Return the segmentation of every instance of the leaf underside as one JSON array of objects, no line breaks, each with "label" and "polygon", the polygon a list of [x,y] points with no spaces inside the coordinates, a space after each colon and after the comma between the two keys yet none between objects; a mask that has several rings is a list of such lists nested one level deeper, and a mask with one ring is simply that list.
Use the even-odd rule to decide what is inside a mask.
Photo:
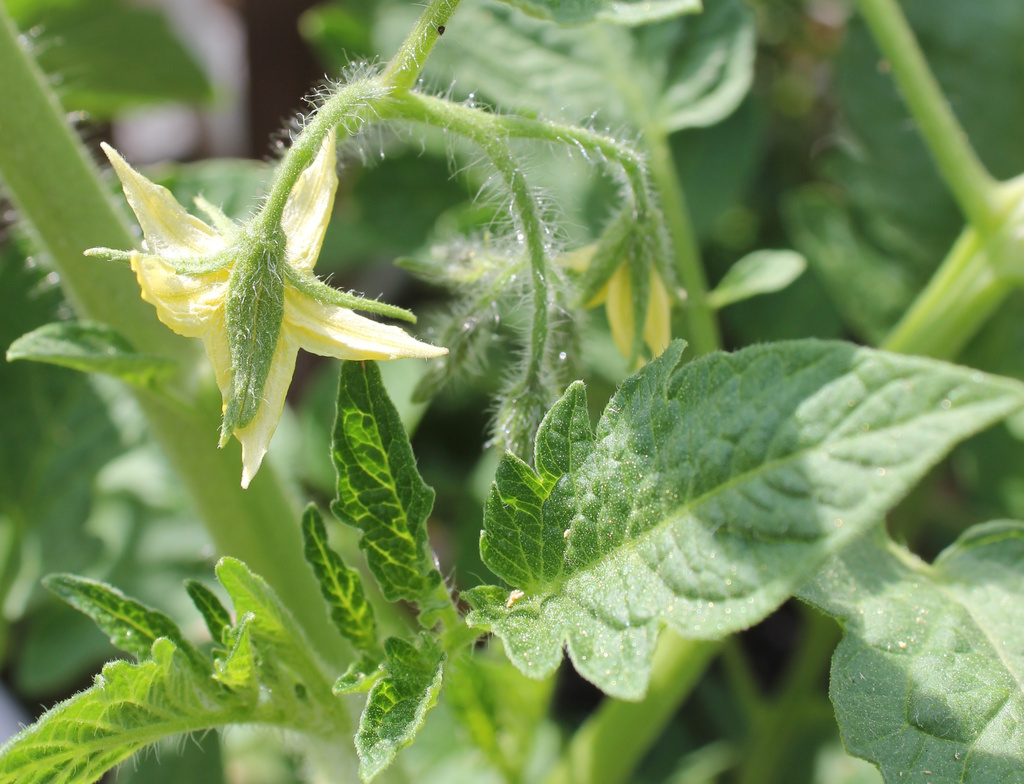
[{"label": "leaf underside", "polygon": [[732,354],[717,353],[683,365],[680,341],[621,386],[592,435],[586,420],[583,384],[574,384],[547,417],[538,435],[537,471],[506,455],[488,501],[481,551],[486,564],[515,590],[491,586],[470,590],[469,624],[489,629],[503,640],[508,656],[524,674],[544,678],[560,664],[563,644],[579,672],[612,696],[638,700],[646,691],[653,651],[661,628],[667,624],[688,638],[717,639],[754,624],[785,601],[819,564],[878,521],[954,444],[1018,409],[1024,402],[1022,385],[943,363],[815,340],[755,346]]},{"label": "leaf underside", "polygon": [[801,591],[801,596],[842,621],[846,633],[833,658],[830,691],[847,750],[876,764],[889,782],[913,780],[970,784],[1020,781],[1024,765],[1024,612],[1024,523],[1000,521],[972,527],[930,567],[879,533],[855,543],[835,558]]}]

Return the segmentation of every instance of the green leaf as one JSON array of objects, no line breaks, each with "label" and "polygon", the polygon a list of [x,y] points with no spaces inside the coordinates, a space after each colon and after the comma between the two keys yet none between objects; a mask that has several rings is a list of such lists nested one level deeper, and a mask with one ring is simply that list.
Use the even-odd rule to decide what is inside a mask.
[{"label": "green leaf", "polygon": [[121,661],[106,665],[93,686],[46,712],[36,723],[21,732],[0,748],[0,784],[46,784],[57,781],[67,784],[91,784],[109,769],[158,739],[252,718],[252,704],[219,686],[207,675],[198,675],[188,658],[169,639],[161,638],[152,646],[152,658],[136,665]]},{"label": "green leaf", "polygon": [[576,25],[597,20],[625,25],[641,25],[672,18],[681,14],[689,14],[701,11],[701,0],[654,0],[650,3],[639,0],[505,0],[529,15],[554,21],[563,25]]},{"label": "green leaf", "polygon": [[339,384],[337,417],[334,428],[332,454],[338,477],[338,496],[330,508],[339,519],[363,532],[359,545],[366,555],[368,565],[388,601],[405,600],[424,603],[442,582],[428,547],[426,521],[433,504],[434,494],[418,473],[410,444],[397,412],[384,387],[376,363],[368,361],[349,361],[342,364]]},{"label": "green leaf", "polygon": [[255,616],[251,611],[241,617],[233,632],[234,646],[226,657],[217,661],[215,679],[234,691],[246,692],[255,701],[258,696],[259,687],[258,670],[258,655],[253,644],[250,633],[250,626]]},{"label": "green leaf", "polygon": [[[511,661],[528,676],[545,677],[559,665],[563,643],[579,673],[613,696],[637,700],[647,688],[651,656],[663,624],[690,638],[717,639],[757,622],[783,602],[819,564],[877,521],[956,443],[1024,405],[1024,385],[939,362],[811,340],[758,346],[730,354],[717,353],[683,365],[680,341],[624,383],[598,423],[592,452],[578,436],[552,451],[572,467],[552,485],[548,473],[522,478],[522,466],[506,456],[495,485],[497,496],[515,499],[514,515],[496,514],[494,502],[487,506],[482,547],[485,561],[513,590],[490,586],[469,591],[471,625],[490,629],[502,639]],[[545,444],[559,417],[551,417],[537,436]],[[578,408],[579,386],[565,397]]]},{"label": "green leaf", "polygon": [[9,346],[6,356],[8,361],[21,359],[47,363],[86,372],[103,373],[140,387],[152,387],[173,374],[178,366],[173,360],[138,353],[129,341],[113,329],[101,324],[86,322],[55,322],[40,327],[20,337]]},{"label": "green leaf", "polygon": [[795,245],[806,257],[815,276],[819,278],[847,327],[860,338],[878,345],[897,322],[913,298],[918,286],[914,277],[899,260],[889,257],[865,241],[855,227],[849,209],[832,197],[822,188],[808,187],[789,197],[784,203],[784,216]]},{"label": "green leaf", "polygon": [[[668,134],[688,128],[705,127],[716,124],[733,113],[748,93],[753,81],[756,50],[756,33],[753,15],[744,4],[718,1],[709,7],[686,32],[682,52],[676,52],[674,66],[670,71],[655,110],[655,120]],[[649,56],[649,49],[645,47],[640,51],[645,57]],[[657,69],[660,64],[655,60],[651,70]]]},{"label": "green leaf", "polygon": [[749,254],[741,259],[732,266],[716,287],[708,296],[708,303],[716,309],[760,295],[779,291],[785,288],[804,272],[807,263],[802,255],[793,251],[760,250]]},{"label": "green leaf", "polygon": [[445,685],[444,699],[474,743],[505,776],[508,781],[529,781],[530,777],[524,774],[537,733],[549,712],[554,679],[539,682],[524,678],[496,648],[472,650],[471,655],[452,656]]},{"label": "green leaf", "polygon": [[156,11],[113,0],[72,0],[68,2],[15,4],[12,14],[22,31],[31,31],[37,62],[46,73],[56,78],[56,87],[65,110],[88,112],[94,120],[110,118],[126,108],[161,101],[204,102],[212,97],[212,88],[201,68],[173,33],[165,17]]},{"label": "green leaf", "polygon": [[1024,594],[1024,523],[999,521],[973,527],[928,566],[880,532],[855,543],[829,562],[803,590],[801,595],[841,621],[846,633],[834,655],[831,676],[831,694],[847,750],[878,765],[887,781],[976,782],[1017,781],[1024,766],[1024,735],[1019,718],[1024,710],[1024,606],[1014,598]]},{"label": "green leaf", "polygon": [[343,675],[339,676],[332,687],[332,693],[338,695],[368,692],[377,681],[384,673],[378,662],[367,658],[364,658],[351,664]]},{"label": "green leaf", "polygon": [[166,615],[126,596],[113,587],[85,578],[64,574],[46,576],[43,582],[45,586],[74,608],[87,615],[109,636],[112,643],[118,648],[137,657],[140,661],[148,658],[153,644],[160,638],[170,639],[193,665],[198,673],[210,673],[210,662],[184,638],[176,624]]},{"label": "green leaf", "polygon": [[376,624],[372,606],[367,601],[359,574],[345,565],[341,558],[329,545],[325,526],[319,512],[314,505],[309,505],[302,516],[302,530],[305,556],[319,582],[322,595],[328,604],[331,619],[340,632],[361,652],[370,652],[378,647]]},{"label": "green leaf", "polygon": [[185,581],[185,588],[193,603],[202,615],[205,624],[215,645],[224,644],[226,630],[232,626],[230,614],[217,597],[211,590],[197,580],[191,579]]},{"label": "green leaf", "polygon": [[[747,6],[737,0],[716,0],[705,12],[652,27],[630,29],[597,24],[562,29],[514,13],[497,5],[463,6],[451,27],[453,35],[433,51],[427,69],[438,78],[456,84],[456,90],[472,91],[475,102],[486,100],[498,106],[512,106],[522,113],[578,119],[595,115],[602,126],[640,128],[655,126],[667,133],[715,124],[731,114],[739,105],[752,84],[755,49],[753,15]],[[396,38],[378,43],[383,51],[394,47],[407,27],[398,23],[385,30]]]},{"label": "green leaf", "polygon": [[389,637],[384,644],[386,655],[386,674],[375,683],[369,694],[356,737],[356,747],[360,760],[359,774],[364,781],[369,781],[389,765],[400,750],[410,744],[423,723],[426,712],[434,706],[441,687],[445,655],[429,638],[423,637],[419,648],[408,641]]}]

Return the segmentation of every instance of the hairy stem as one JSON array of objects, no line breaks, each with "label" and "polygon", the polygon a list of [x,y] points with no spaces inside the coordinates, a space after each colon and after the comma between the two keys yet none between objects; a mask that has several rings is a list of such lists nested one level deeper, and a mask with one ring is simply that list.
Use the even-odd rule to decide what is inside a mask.
[{"label": "hairy stem", "polygon": [[521,170],[508,145],[508,135],[501,118],[458,104],[414,93],[394,98],[392,109],[398,116],[450,131],[469,140],[479,147],[501,176],[510,192],[517,230],[530,262],[533,300],[533,311],[527,371],[527,378],[536,378],[542,373],[548,338],[548,316],[551,305],[547,249],[539,211]]},{"label": "hairy stem", "polygon": [[995,227],[1000,213],[995,182],[978,158],[928,66],[917,40],[896,0],[858,0],[858,6],[879,48],[891,66],[892,72],[907,105],[944,179],[968,221],[983,233]]},{"label": "hairy stem", "polygon": [[[81,256],[85,249],[97,246],[130,247],[136,243],[121,216],[113,207],[98,170],[63,119],[63,112],[36,65],[18,43],[18,33],[0,6],[0,73],[4,74],[4,110],[0,119],[0,174],[23,223],[30,229],[58,272],[66,294],[80,316],[103,321],[131,339],[140,351],[175,358],[190,366],[197,354],[194,343],[179,337],[158,322],[154,310],[141,300],[138,287],[127,268]],[[212,398],[201,401],[201,412],[190,415],[149,393],[135,392],[155,436],[187,488],[219,551],[242,559],[271,584],[323,653],[337,647],[336,636],[327,622],[317,585],[303,559],[296,507],[269,466],[246,492],[238,484],[240,460],[238,444],[221,451],[214,449],[219,406]]]},{"label": "hairy stem", "polygon": [[403,92],[412,88],[416,82],[428,56],[442,34],[449,19],[459,4],[460,0],[431,0],[414,27],[385,69],[383,79],[398,92]]}]

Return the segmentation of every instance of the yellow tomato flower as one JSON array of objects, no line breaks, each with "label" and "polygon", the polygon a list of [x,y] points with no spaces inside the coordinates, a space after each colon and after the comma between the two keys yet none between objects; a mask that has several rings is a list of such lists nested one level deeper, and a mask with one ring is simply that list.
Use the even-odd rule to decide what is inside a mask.
[{"label": "yellow tomato flower", "polygon": [[[635,340],[635,317],[629,267],[628,263],[621,263],[614,271],[600,290],[584,305],[589,309],[604,304],[612,338],[620,352],[628,359],[632,359]],[[671,298],[659,273],[652,266],[650,270],[648,302],[644,319],[643,338],[653,358],[661,355],[671,341]],[[591,265],[597,248],[597,243],[563,254],[561,261],[564,265],[581,273],[585,273]]]},{"label": "yellow tomato flower", "polygon": [[[607,284],[605,306],[612,336],[621,353],[629,359],[633,350],[635,336],[634,313],[629,271],[626,265],[622,265],[615,272]],[[650,273],[650,290],[643,332],[644,340],[653,358],[662,354],[671,341],[671,303],[669,295],[657,271],[652,269]]]},{"label": "yellow tomato flower", "polygon": [[[281,415],[299,349],[347,360],[388,360],[406,357],[428,358],[446,354],[448,350],[420,342],[397,327],[380,324],[353,312],[353,308],[412,320],[407,311],[340,292],[316,279],[313,271],[328,224],[337,186],[334,133],[328,136],[314,162],[304,170],[289,193],[278,225],[265,226],[257,219],[238,226],[201,197],[195,203],[210,218],[214,228],[186,211],[167,190],[137,173],[109,146],[103,145],[144,234],[146,253],[130,252],[129,259],[145,300],[155,306],[159,319],[181,336],[201,338],[223,397],[221,447],[233,434],[242,444],[242,488],[247,487],[260,466]],[[93,255],[124,256],[104,249],[94,249]]]}]

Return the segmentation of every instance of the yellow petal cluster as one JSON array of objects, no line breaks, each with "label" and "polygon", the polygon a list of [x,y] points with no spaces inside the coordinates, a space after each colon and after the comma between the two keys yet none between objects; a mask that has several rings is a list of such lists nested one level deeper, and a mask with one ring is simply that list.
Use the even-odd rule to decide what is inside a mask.
[{"label": "yellow petal cluster", "polygon": [[[233,264],[232,247],[238,227],[204,199],[196,199],[197,206],[207,214],[216,229],[186,211],[167,190],[137,173],[110,146],[103,146],[144,233],[146,253],[133,252],[129,260],[146,301],[154,305],[161,321],[180,335],[202,339],[226,407],[232,381],[232,365],[225,311]],[[284,314],[256,417],[233,432],[242,444],[243,461],[242,486],[247,487],[259,468],[280,418],[300,347],[316,354],[351,360],[387,360],[409,357],[428,358],[446,354],[448,350],[420,342],[398,327],[380,324],[351,310],[310,294],[310,286],[298,287],[285,278]],[[332,211],[337,184],[334,134],[330,134],[312,164],[300,176],[292,188],[282,213],[281,226],[285,236],[285,262],[294,272],[311,277]],[[275,338],[253,333],[251,340]]]}]

